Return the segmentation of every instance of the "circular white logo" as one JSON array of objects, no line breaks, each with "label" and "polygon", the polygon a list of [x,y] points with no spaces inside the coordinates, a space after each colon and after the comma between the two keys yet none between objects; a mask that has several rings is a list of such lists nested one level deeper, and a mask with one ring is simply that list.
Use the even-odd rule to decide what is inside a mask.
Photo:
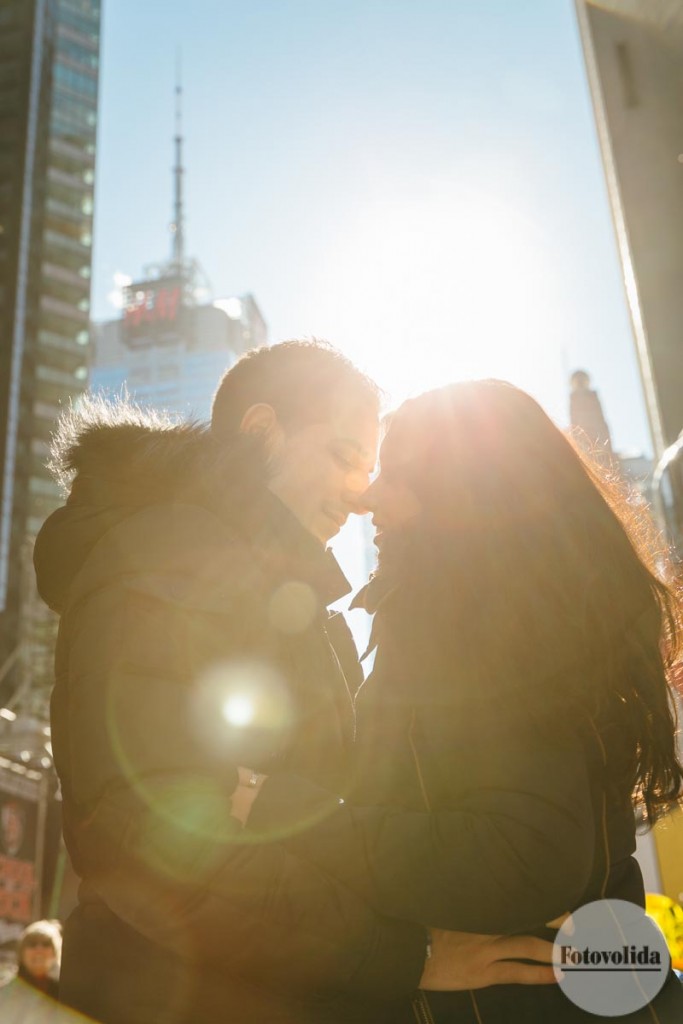
[{"label": "circular white logo", "polygon": [[666,981],[670,966],[670,958],[665,938],[653,920],[648,917],[640,906],[623,900],[605,899],[586,904],[571,914],[559,929],[554,943],[555,975],[564,994],[575,1004],[587,1012],[600,1016],[614,1017],[633,1012],[646,1006],[658,993]]}]

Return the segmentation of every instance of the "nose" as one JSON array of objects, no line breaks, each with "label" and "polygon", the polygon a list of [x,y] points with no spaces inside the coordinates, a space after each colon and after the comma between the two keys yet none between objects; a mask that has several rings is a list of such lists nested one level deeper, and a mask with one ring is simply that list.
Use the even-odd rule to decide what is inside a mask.
[{"label": "nose", "polygon": [[363,470],[354,470],[346,474],[344,482],[344,489],[343,500],[348,506],[351,512],[357,514],[364,514],[367,510],[363,505],[364,496],[367,493],[370,474]]},{"label": "nose", "polygon": [[356,503],[356,513],[361,515],[374,512],[375,508],[375,483],[373,482],[368,486],[357,496]]}]

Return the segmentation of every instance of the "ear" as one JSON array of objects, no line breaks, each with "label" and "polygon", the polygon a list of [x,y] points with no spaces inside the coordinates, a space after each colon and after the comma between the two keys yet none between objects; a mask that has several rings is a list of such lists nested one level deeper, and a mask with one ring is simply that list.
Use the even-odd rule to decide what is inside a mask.
[{"label": "ear", "polygon": [[260,436],[263,440],[268,454],[273,455],[278,448],[283,435],[283,431],[273,407],[265,403],[259,403],[251,406],[246,410],[241,420],[239,429],[240,433],[250,434]]}]

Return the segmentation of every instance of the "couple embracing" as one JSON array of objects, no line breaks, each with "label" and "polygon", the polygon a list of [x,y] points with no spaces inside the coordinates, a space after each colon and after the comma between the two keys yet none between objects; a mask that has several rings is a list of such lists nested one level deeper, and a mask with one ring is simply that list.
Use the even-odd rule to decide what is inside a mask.
[{"label": "couple embracing", "polygon": [[[486,381],[450,385],[407,401],[389,420],[374,481],[381,404],[377,387],[336,351],[315,342],[290,342],[250,352],[226,373],[215,396],[210,425],[177,425],[126,407],[94,401],[62,420],[52,463],[69,496],[39,534],[34,557],[40,594],[61,616],[52,707],[52,744],[62,788],[65,840],[81,883],[78,906],[65,925],[62,1000],[103,1024],[327,1024],[508,1024],[592,1020],[563,996],[551,966],[552,941],[561,918],[582,905],[607,896],[644,904],[643,882],[635,858],[634,800],[654,819],[680,792],[683,771],[676,755],[674,710],[666,664],[676,651],[678,612],[674,595],[654,572],[626,501],[590,467],[529,396],[504,382]],[[378,569],[355,601],[373,615],[374,668],[365,682],[344,617],[326,610],[350,589],[327,545],[351,514],[369,512],[377,531]],[[678,1019],[678,981],[672,974],[657,1002],[660,1022]]]}]

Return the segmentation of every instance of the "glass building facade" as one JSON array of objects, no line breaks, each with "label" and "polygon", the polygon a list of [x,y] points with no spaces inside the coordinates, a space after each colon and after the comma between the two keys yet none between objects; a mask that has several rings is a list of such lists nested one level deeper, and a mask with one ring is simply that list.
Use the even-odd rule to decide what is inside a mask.
[{"label": "glass building facade", "polygon": [[90,288],[100,40],[100,0],[0,0],[0,702],[33,696],[42,701],[52,680],[53,619],[42,607],[34,592],[31,564],[32,540],[46,517],[60,502],[60,496],[45,467],[49,438],[61,406],[87,385]]},{"label": "glass building facade", "polygon": [[[214,392],[224,372],[247,350],[268,344],[267,327],[253,296],[247,295],[217,303],[182,307],[172,327],[166,316],[162,329],[153,316],[132,334],[126,327],[126,317],[94,326],[93,362],[90,381],[92,390],[111,396],[126,394],[139,406],[169,412],[184,420],[208,420]],[[154,308],[151,299],[146,299],[148,313]],[[141,294],[138,286],[132,285],[133,294]]]}]

